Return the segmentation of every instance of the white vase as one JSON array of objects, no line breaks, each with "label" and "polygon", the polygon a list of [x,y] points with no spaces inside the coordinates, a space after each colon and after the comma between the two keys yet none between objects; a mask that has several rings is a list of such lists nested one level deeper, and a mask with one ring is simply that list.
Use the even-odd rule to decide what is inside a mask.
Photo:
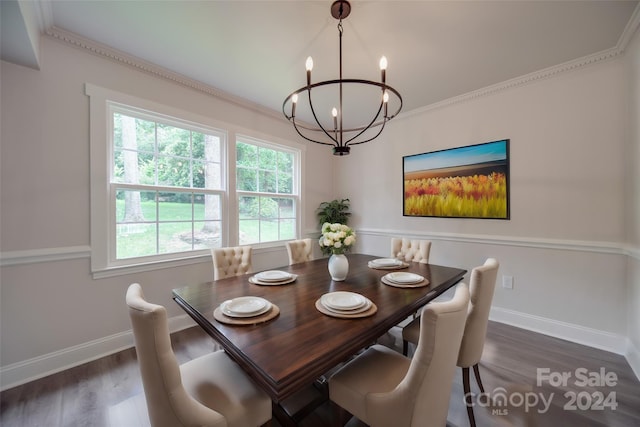
[{"label": "white vase", "polygon": [[343,254],[332,254],[328,262],[328,269],[330,274],[333,281],[344,281],[348,275],[349,265],[347,257]]}]

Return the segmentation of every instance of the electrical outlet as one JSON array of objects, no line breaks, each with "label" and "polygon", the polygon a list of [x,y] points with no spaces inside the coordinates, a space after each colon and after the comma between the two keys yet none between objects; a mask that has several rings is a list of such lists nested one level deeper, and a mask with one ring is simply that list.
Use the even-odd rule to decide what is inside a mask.
[{"label": "electrical outlet", "polygon": [[513,289],[513,276],[508,276],[504,275],[502,279],[502,287],[506,289]]}]

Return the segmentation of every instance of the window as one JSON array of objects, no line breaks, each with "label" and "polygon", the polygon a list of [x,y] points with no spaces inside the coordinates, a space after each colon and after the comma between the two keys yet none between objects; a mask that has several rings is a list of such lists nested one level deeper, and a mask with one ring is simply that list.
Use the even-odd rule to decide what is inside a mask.
[{"label": "window", "polygon": [[223,183],[222,176],[221,149],[225,136],[223,132],[210,129],[197,128],[184,122],[169,121],[149,113],[143,113],[112,104],[110,116],[113,120],[113,160],[111,166],[110,192],[115,202],[115,260],[198,250],[221,246]]},{"label": "window", "polygon": [[249,244],[256,248],[282,246],[281,241],[300,237],[300,172],[303,162],[302,151],[289,145],[288,141],[276,141],[270,137],[240,136],[254,133],[206,117],[86,83],[85,90],[90,102],[91,267],[94,279],[151,270],[159,267],[171,267],[211,260],[209,248]]},{"label": "window", "polygon": [[238,203],[239,244],[252,244],[294,239],[298,236],[297,206],[299,202],[298,191],[295,180],[299,156],[292,150],[248,138],[238,138],[236,145],[236,184]]}]

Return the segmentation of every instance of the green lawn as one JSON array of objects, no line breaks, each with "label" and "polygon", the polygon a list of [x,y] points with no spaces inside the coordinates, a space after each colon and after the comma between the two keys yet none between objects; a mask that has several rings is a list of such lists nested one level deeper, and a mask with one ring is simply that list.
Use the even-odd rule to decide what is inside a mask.
[{"label": "green lawn", "polygon": [[[193,214],[195,221],[192,234],[192,205],[188,203],[161,202],[158,206],[158,216],[156,212],[156,203],[152,201],[142,201],[141,206],[145,222],[132,224],[118,224],[117,239],[117,258],[119,259],[202,249],[221,246],[220,234],[216,232],[203,231],[204,225],[204,204],[195,204]],[[249,244],[259,242],[285,240],[295,238],[295,219],[263,220],[250,219],[242,215],[240,221],[240,244]],[[116,200],[116,217],[120,222],[124,215],[124,200]],[[209,221],[209,225],[218,226],[219,221]],[[156,217],[160,218],[156,224]]]}]

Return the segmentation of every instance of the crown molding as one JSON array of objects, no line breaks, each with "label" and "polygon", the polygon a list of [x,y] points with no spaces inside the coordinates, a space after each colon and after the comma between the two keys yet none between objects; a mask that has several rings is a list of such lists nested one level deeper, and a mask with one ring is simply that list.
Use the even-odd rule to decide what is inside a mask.
[{"label": "crown molding", "polygon": [[637,30],[640,25],[640,4],[639,2],[634,11],[618,41],[616,48],[621,52],[625,51],[633,36]]},{"label": "crown molding", "polygon": [[574,60],[570,61],[508,80],[473,91],[419,108],[409,111],[400,117],[406,118],[433,110],[464,102],[491,95],[501,91],[521,86],[544,79],[550,78],[562,73],[568,72],[593,64],[609,60],[616,57],[622,53],[621,47],[614,47]]},{"label": "crown molding", "polygon": [[130,67],[153,76],[165,79],[189,88],[223,100],[249,110],[280,120],[284,120],[283,116],[278,112],[246,99],[232,94],[170,70],[108,46],[55,26],[51,26],[43,32],[48,37],[107,59]]},{"label": "crown molding", "polygon": [[[46,29],[43,33],[54,39],[87,51],[115,62],[121,63],[148,74],[168,80],[261,114],[280,120],[284,120],[281,113],[265,107],[259,104],[229,93],[141,59],[66,30],[50,25],[53,21],[51,7],[48,0],[40,0],[41,20]],[[398,115],[397,119],[403,119],[437,109],[491,95],[498,92],[556,76],[561,73],[569,72],[589,65],[613,59],[623,53],[640,25],[640,2],[632,14],[615,47],[505,81],[406,112]]]},{"label": "crown molding", "polygon": [[51,0],[38,0],[34,9],[36,12],[36,17],[37,15],[39,29],[41,33],[46,33],[46,29],[53,26],[53,11],[51,3]]},{"label": "crown molding", "polygon": [[621,35],[615,47],[576,59],[508,80],[457,96],[440,101],[399,115],[398,118],[406,118],[429,111],[487,96],[505,90],[552,77],[561,73],[572,71],[589,65],[609,60],[622,54],[630,42],[633,36],[640,25],[640,2],[635,8],[633,13]]}]

